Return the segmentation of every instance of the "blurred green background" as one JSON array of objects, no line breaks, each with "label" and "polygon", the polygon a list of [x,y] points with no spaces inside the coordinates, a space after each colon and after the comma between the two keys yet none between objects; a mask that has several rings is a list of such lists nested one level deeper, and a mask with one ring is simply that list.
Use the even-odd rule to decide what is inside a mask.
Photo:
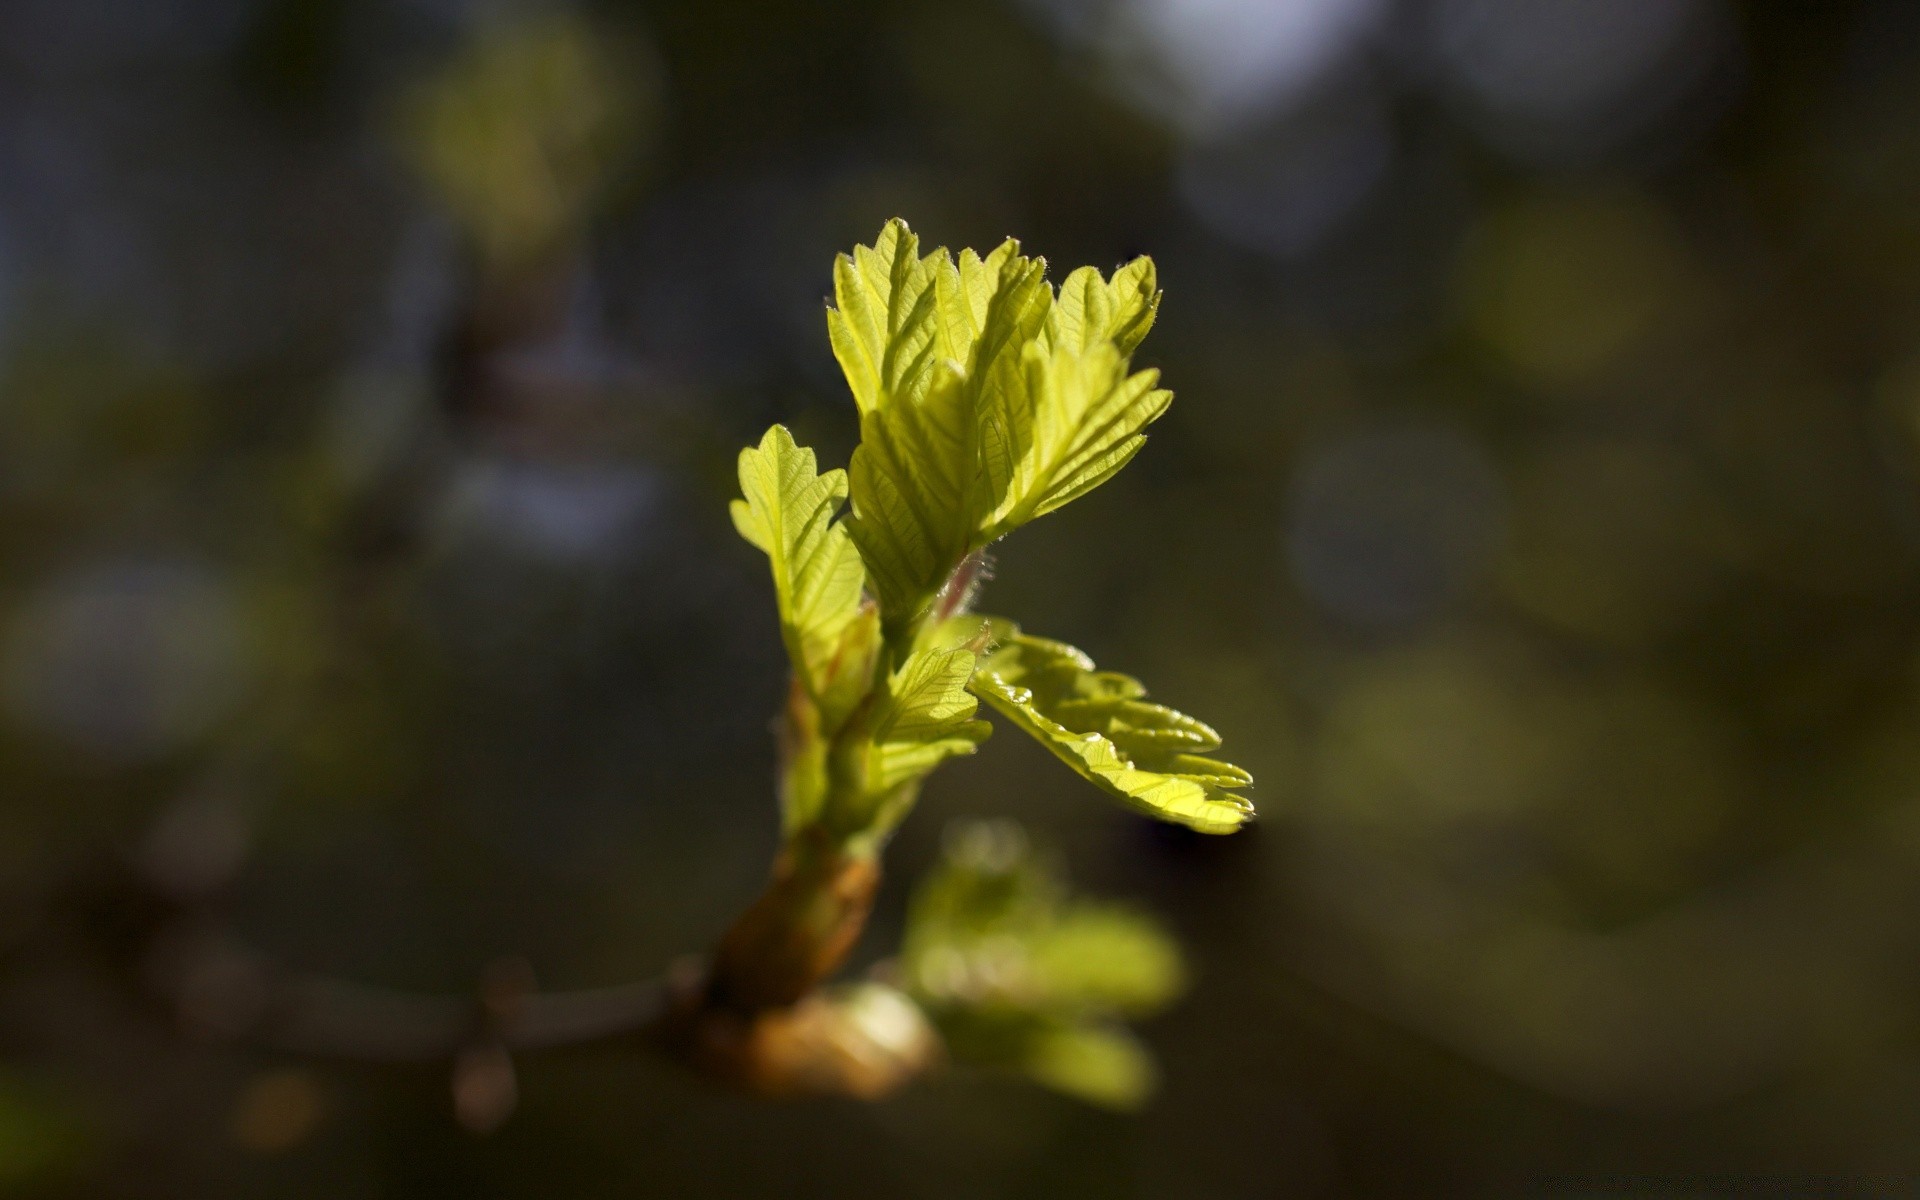
[{"label": "blurred green background", "polygon": [[[0,1193],[36,1196],[1325,1196],[1884,1195],[1920,1177],[1920,54],[1920,5],[1699,0],[668,0],[515,6],[468,0],[6,0],[0,7]],[[841,463],[856,430],[821,319],[831,260],[898,213],[932,243],[986,247],[1011,233],[1063,271],[1152,253],[1167,301],[1138,362],[1161,367],[1177,403],[1119,481],[1008,543],[985,606],[1082,647],[1216,725],[1259,782],[1254,830],[1213,840],[1133,818],[1011,735],[940,775],[897,843],[864,962],[896,948],[907,892],[955,815],[1018,817],[1093,891],[1160,912],[1186,945],[1193,992],[1147,1028],[1164,1086],[1142,1115],[1112,1115],[1011,1079],[959,1073],[881,1105],[741,1101],[622,1045],[526,1058],[519,1114],[487,1139],[452,1123],[444,1068],[325,1066],[231,1044],[234,938],[292,968],[454,993],[508,955],[556,989],[642,978],[707,943],[757,888],[776,841],[770,731],[784,671],[762,562],[728,527],[734,453],[777,419]],[[205,998],[180,1018],[152,1000],[157,981]]]}]

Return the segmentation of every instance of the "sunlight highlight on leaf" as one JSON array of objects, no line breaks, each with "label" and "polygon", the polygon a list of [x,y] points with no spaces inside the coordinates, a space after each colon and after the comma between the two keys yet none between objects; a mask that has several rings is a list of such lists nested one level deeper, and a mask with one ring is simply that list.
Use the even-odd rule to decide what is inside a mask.
[{"label": "sunlight highlight on leaf", "polygon": [[922,259],[918,252],[918,238],[897,218],[886,225],[872,247],[860,246],[835,261],[834,278],[835,307],[828,310],[829,339],[862,414],[872,413],[897,396],[912,398],[924,389],[937,347],[935,275],[948,262],[944,248]]},{"label": "sunlight highlight on leaf", "polygon": [[919,617],[969,548],[972,526],[969,510],[975,463],[973,429],[960,376],[942,366],[923,401],[901,400],[867,413],[862,422],[862,441],[853,454],[850,466],[853,512],[849,529],[867,565],[889,629],[896,629]]},{"label": "sunlight highlight on leaf", "polygon": [[970,685],[978,696],[1103,790],[1138,810],[1209,833],[1232,833],[1254,815],[1251,803],[1231,790],[1251,785],[1251,775],[1235,765],[1203,756],[1220,745],[1219,736],[1207,725],[1178,711],[1144,700],[1145,689],[1135,678],[1096,670],[1091,659],[1071,645],[1023,635],[1013,623],[994,618],[992,628],[997,647],[983,659]]},{"label": "sunlight highlight on leaf", "polygon": [[951,756],[972,753],[992,731],[987,722],[974,719],[978,701],[966,688],[975,666],[975,656],[967,650],[932,650],[915,653],[890,680],[875,727],[867,777],[868,791],[879,794],[927,773]]},{"label": "sunlight highlight on leaf", "polygon": [[1077,498],[1110,478],[1142,447],[1145,427],[1164,413],[1171,399],[1152,371],[1128,374],[1128,358],[1154,323],[1160,296],[1153,262],[1138,258],[1107,277],[1091,267],[1072,272],[1057,297],[1045,278],[1046,264],[1008,239],[984,258],[969,248],[956,259],[943,247],[921,256],[918,238],[898,219],[887,223],[872,246],[859,246],[836,262],[829,336],[862,417],[862,441],[850,462],[853,535],[867,564],[891,639],[920,618],[962,558],[1015,528]]},{"label": "sunlight highlight on leaf", "polygon": [[1115,345],[1122,355],[1130,356],[1150,330],[1156,318],[1161,294],[1157,287],[1157,272],[1152,260],[1143,256],[1116,270],[1111,280],[1105,279],[1094,267],[1080,267],[1064,280],[1047,325],[1048,346],[1082,353],[1106,341]]},{"label": "sunlight highlight on leaf", "polygon": [[1089,492],[1121,469],[1144,444],[1143,429],[1165,413],[1173,393],[1156,387],[1159,372],[1150,370],[1128,375],[1126,359],[1112,342],[1100,341],[1081,353],[1063,345],[1049,352],[1036,345],[1023,352],[1023,386],[995,393],[1002,406],[985,417],[995,434],[990,443],[1009,466],[1006,492],[987,521],[985,535],[990,541]]},{"label": "sunlight highlight on leaf", "polygon": [[871,663],[873,614],[862,608],[863,565],[844,524],[834,518],[847,493],[847,473],[836,469],[819,475],[813,451],[798,446],[783,425],[769,428],[758,447],[740,452],[739,479],[744,498],[732,502],[731,515],[740,535],[769,555],[783,636],[796,671],[811,694],[832,717],[843,713],[865,690],[865,673]]}]

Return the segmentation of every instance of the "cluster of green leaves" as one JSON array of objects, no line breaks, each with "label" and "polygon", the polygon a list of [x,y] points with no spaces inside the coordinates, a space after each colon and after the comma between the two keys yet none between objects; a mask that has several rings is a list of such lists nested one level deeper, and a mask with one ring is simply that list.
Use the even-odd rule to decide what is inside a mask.
[{"label": "cluster of green leaves", "polygon": [[1158,1013],[1184,989],[1184,970],[1175,943],[1152,919],[1123,907],[1071,897],[1056,866],[1033,851],[1016,826],[996,822],[958,825],[948,832],[942,862],[919,887],[911,904],[899,969],[901,985],[933,1022],[953,1059],[966,1064],[1017,1070],[1050,1087],[1108,1107],[1131,1108],[1145,1099],[1154,1082],[1151,1058],[1122,1022]]},{"label": "cluster of green leaves", "polygon": [[920,779],[950,756],[971,753],[990,730],[975,714],[982,699],[1098,786],[1136,809],[1207,832],[1230,832],[1251,816],[1251,804],[1235,794],[1251,777],[1230,764],[1200,756],[1220,743],[1207,725],[1147,700],[1138,680],[1101,670],[1072,646],[1025,636],[1008,620],[966,616],[985,549],[1009,532],[1090,492],[1129,462],[1172,399],[1153,370],[1131,371],[1130,357],[1153,325],[1160,299],[1153,263],[1140,258],[1107,276],[1088,266],[1075,270],[1055,292],[1042,259],[1025,256],[1011,239],[987,255],[921,249],[903,221],[836,262],[828,335],[861,415],[861,439],[846,470],[819,471],[814,455],[778,425],[739,457],[742,497],[732,508],[738,531],[770,557],[784,640],[794,667],[785,802],[789,830],[821,823],[845,839],[884,837],[912,803]]}]

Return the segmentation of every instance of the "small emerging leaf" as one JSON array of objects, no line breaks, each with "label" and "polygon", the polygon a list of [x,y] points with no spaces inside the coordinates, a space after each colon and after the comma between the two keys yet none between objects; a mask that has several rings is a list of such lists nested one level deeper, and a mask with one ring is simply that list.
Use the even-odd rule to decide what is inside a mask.
[{"label": "small emerging leaf", "polygon": [[1152,1014],[1173,1001],[1185,985],[1178,948],[1156,921],[1120,907],[1072,898],[1055,864],[1032,849],[1016,825],[994,822],[962,825],[950,830],[941,863],[918,888],[911,903],[900,971],[905,987],[937,1024],[955,1061],[1019,1071],[1055,1089],[1104,1106],[1130,1109],[1145,1099],[1155,1080],[1151,1059],[1117,1019]]},{"label": "small emerging leaf", "polygon": [[1185,989],[1183,961],[1169,936],[1154,922],[1126,908],[1083,902],[1067,907],[1050,929],[1032,939],[1030,950],[1031,970],[1060,1009],[1148,1016],[1162,1009]]},{"label": "small emerging leaf", "polygon": [[995,619],[991,624],[998,647],[983,659],[970,685],[977,695],[1096,785],[1135,809],[1209,833],[1230,833],[1252,816],[1252,804],[1230,790],[1251,785],[1251,776],[1236,766],[1196,754],[1219,747],[1219,737],[1208,725],[1174,710],[1145,700],[1145,689],[1132,677],[1097,671],[1086,654],[1067,644],[1021,634],[1013,623]]},{"label": "small emerging leaf", "polygon": [[942,864],[917,890],[911,908],[903,962],[912,989],[932,1002],[1029,1010],[1063,1017],[1146,1016],[1168,1005],[1184,989],[1184,971],[1176,945],[1159,923],[1142,914],[1108,903],[1071,899],[1055,864],[1033,852],[1016,826],[1002,821],[960,825],[950,832]]},{"label": "small emerging leaf", "polygon": [[866,414],[862,421],[862,442],[854,451],[850,466],[853,513],[848,527],[871,576],[887,629],[899,630],[920,616],[969,549],[973,526],[971,504],[976,462],[972,420],[961,377],[942,366],[922,399],[901,399]]},{"label": "small emerging leaf", "polygon": [[769,428],[758,447],[741,451],[738,475],[744,498],[733,501],[730,515],[742,537],[769,555],[783,637],[796,673],[816,702],[831,714],[842,715],[864,691],[874,649],[873,614],[861,606],[864,566],[845,526],[834,518],[847,494],[847,473],[836,469],[819,475],[813,451],[797,445],[783,425]]},{"label": "small emerging leaf", "polygon": [[1109,282],[1093,267],[1078,268],[1061,284],[1059,297],[1046,327],[1050,347],[1082,353],[1105,341],[1114,344],[1123,356],[1130,356],[1151,329],[1161,300],[1153,260],[1142,256],[1117,270]]},{"label": "small emerging leaf", "polygon": [[1138,1109],[1155,1090],[1158,1075],[1152,1058],[1131,1032],[1114,1026],[1077,1024],[1042,1029],[1028,1039],[1020,1064],[1032,1080],[1098,1106],[1125,1112]]},{"label": "small emerging leaf", "polygon": [[1126,358],[1111,341],[1099,341],[1082,351],[1059,345],[1050,351],[1033,344],[1023,353],[1021,386],[993,394],[1000,407],[986,418],[992,432],[988,442],[1010,465],[1004,494],[984,525],[987,538],[992,539],[1060,507],[1100,485],[1124,466],[1144,443],[1143,429],[1165,413],[1173,394],[1156,386],[1159,372],[1150,370],[1128,375]]},{"label": "small emerging leaf", "polygon": [[896,396],[913,396],[923,390],[936,353],[936,274],[953,269],[943,248],[922,259],[918,252],[919,242],[904,221],[896,218],[886,225],[872,247],[860,246],[836,261],[834,275],[835,308],[828,310],[829,339],[862,414],[874,412]]},{"label": "small emerging leaf", "polygon": [[865,784],[870,794],[878,795],[929,772],[950,756],[972,753],[992,730],[986,722],[974,719],[978,701],[966,688],[975,666],[975,656],[967,650],[933,650],[914,653],[888,682],[876,719]]}]

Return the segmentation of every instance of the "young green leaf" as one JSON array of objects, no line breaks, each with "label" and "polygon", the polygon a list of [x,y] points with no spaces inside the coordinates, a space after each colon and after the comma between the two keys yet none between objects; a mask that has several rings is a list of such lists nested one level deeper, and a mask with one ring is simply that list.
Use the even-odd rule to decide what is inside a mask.
[{"label": "young green leaf", "polygon": [[1010,465],[1003,495],[983,526],[986,539],[992,540],[1091,491],[1123,467],[1145,442],[1142,430],[1166,411],[1173,394],[1156,386],[1159,372],[1150,370],[1128,375],[1125,357],[1112,341],[1097,341],[1082,352],[1063,345],[1047,351],[1036,344],[1023,351],[1021,383],[993,393],[995,407],[983,419],[992,432],[986,440],[995,456]]},{"label": "young green leaf", "polygon": [[1153,324],[1159,300],[1154,264],[1142,257],[1116,271],[1110,280],[1088,267],[1072,273],[1056,302],[1041,259],[1025,257],[1011,239],[984,257],[964,250],[956,263],[943,248],[921,256],[917,236],[896,219],[876,239],[835,263],[835,306],[828,313],[830,337],[862,416],[862,444],[851,463],[854,536],[867,563],[890,635],[913,623],[964,554],[1096,487],[1125,464],[1143,443],[1142,429],[1164,412],[1172,394],[1156,388],[1157,374],[1127,374],[1126,359]]},{"label": "young green leaf", "polygon": [[828,310],[829,339],[862,415],[877,411],[897,396],[914,397],[924,389],[937,353],[951,349],[936,339],[944,324],[939,318],[936,276],[954,271],[944,248],[920,258],[918,237],[897,217],[885,226],[872,247],[860,246],[834,263],[835,307]]},{"label": "young green leaf", "polygon": [[877,796],[924,775],[951,756],[972,753],[992,730],[986,722],[974,719],[978,700],[966,689],[977,661],[971,652],[962,649],[921,651],[910,655],[899,671],[888,680],[874,726],[865,779],[867,793]]},{"label": "young green leaf", "polygon": [[976,443],[979,459],[974,498],[970,506],[975,545],[984,545],[992,538],[982,535],[990,516],[1005,498],[1020,454],[1010,434],[1010,415],[1030,409],[1023,358],[1027,350],[1042,335],[1054,304],[1053,290],[1044,278],[1045,260],[1019,256],[1017,244],[1009,240],[982,261],[971,250],[963,251],[959,268],[978,332],[968,363],[968,396],[976,429]]},{"label": "young green leaf", "polygon": [[[899,629],[917,618],[975,542],[983,517],[1000,499],[983,464],[981,413],[986,394],[1022,385],[1020,355],[1042,329],[1052,299],[1043,261],[1020,256],[1017,244],[1009,240],[984,259],[968,249],[955,267],[941,250],[931,255],[930,349],[939,355],[915,377],[915,386],[863,409],[862,440],[851,463],[854,536],[867,563],[889,629]],[[1003,484],[1010,472],[1002,468],[996,476]]]},{"label": "young green leaf", "polygon": [[866,687],[861,665],[872,660],[871,614],[862,615],[863,564],[844,524],[834,517],[847,495],[847,473],[836,469],[819,475],[812,450],[798,446],[783,425],[769,428],[758,447],[743,450],[739,457],[739,480],[744,498],[732,501],[731,514],[739,534],[769,556],[783,638],[796,673],[821,707],[842,714]]},{"label": "young green leaf", "polygon": [[968,338],[964,344],[954,341],[949,356],[965,365],[967,376],[979,390],[1003,364],[1016,366],[1024,347],[1041,334],[1053,306],[1054,295],[1045,278],[1046,260],[1022,255],[1017,241],[1009,239],[982,260],[972,249],[963,250],[954,277],[963,301],[954,308],[965,310]]},{"label": "young green leaf", "polygon": [[1061,285],[1059,297],[1046,324],[1049,347],[1082,353],[1103,342],[1112,342],[1124,357],[1131,355],[1154,324],[1160,300],[1153,260],[1142,256],[1115,271],[1110,282],[1091,266],[1074,270]]},{"label": "young green leaf", "polygon": [[1063,909],[1052,926],[1032,938],[1028,952],[1030,973],[1054,1010],[1146,1016],[1163,1009],[1185,989],[1184,967],[1174,941],[1156,922],[1129,909],[1080,901]]},{"label": "young green leaf", "polygon": [[852,513],[848,528],[869,571],[887,629],[900,630],[919,617],[969,549],[973,527],[970,505],[975,475],[973,424],[961,376],[945,365],[935,371],[926,395],[917,401],[903,398],[864,415],[861,440],[850,461]]},{"label": "young green leaf", "polygon": [[1251,785],[1251,776],[1237,766],[1201,756],[1219,745],[1219,736],[1203,722],[1144,699],[1145,688],[1129,676],[1097,671],[1085,653],[1063,643],[1023,635],[1013,623],[995,619],[991,624],[997,647],[981,661],[969,686],[977,695],[1100,788],[1138,810],[1209,833],[1231,833],[1252,816],[1252,804],[1230,790]]}]

